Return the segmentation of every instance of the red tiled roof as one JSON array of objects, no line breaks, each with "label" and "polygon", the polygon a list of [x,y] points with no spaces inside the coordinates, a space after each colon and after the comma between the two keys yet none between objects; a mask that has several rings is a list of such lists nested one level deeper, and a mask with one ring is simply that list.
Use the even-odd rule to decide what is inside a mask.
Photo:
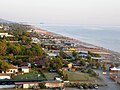
[{"label": "red tiled roof", "polygon": [[0,76],[10,76],[10,74],[0,73]]},{"label": "red tiled roof", "polygon": [[10,69],[18,69],[18,67],[11,64],[10,67]]}]

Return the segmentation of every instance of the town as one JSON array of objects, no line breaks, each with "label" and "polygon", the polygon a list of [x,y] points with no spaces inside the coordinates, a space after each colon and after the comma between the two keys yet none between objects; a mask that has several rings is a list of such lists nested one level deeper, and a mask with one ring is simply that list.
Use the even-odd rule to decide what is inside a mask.
[{"label": "town", "polygon": [[[22,89],[20,88],[35,89],[55,89],[62,90],[62,89],[71,87],[81,89],[97,89],[100,87],[104,87],[108,85],[103,79],[102,76],[108,76],[110,81],[115,83],[119,85],[120,83],[120,61],[116,54],[113,55],[109,50],[99,47],[83,42],[77,40],[72,38],[67,37],[57,34],[38,28],[31,25],[27,25],[15,23],[1,23],[0,26],[0,85],[3,85],[4,88],[15,88]],[[4,87],[4,85],[12,86],[14,87]]]}]

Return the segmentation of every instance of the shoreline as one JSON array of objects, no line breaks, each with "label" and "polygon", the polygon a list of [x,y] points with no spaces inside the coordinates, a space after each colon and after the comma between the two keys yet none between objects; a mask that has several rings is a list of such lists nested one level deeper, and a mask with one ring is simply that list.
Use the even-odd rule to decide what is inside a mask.
[{"label": "shoreline", "polygon": [[98,54],[109,55],[114,56],[112,57],[116,59],[112,60],[112,62],[120,63],[120,53],[109,49],[107,49],[103,47],[94,45],[95,44],[91,44],[77,39],[66,36],[52,32],[41,28],[34,25],[30,25],[31,28],[38,34],[44,34],[52,36],[62,36],[64,39],[76,42],[78,45],[77,47],[81,48],[82,45],[82,49],[80,50],[84,50],[93,52]]}]

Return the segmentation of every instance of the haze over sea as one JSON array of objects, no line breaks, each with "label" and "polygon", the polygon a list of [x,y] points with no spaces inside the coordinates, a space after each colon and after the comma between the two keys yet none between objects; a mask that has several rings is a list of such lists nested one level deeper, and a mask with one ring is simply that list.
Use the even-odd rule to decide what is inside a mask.
[{"label": "haze over sea", "polygon": [[35,24],[35,26],[39,27],[52,32],[66,36],[74,38],[81,41],[89,43],[95,45],[106,48],[107,49],[113,50],[119,52],[120,52],[120,26],[87,26],[83,25],[79,26],[73,25],[74,26],[70,25],[72,26],[66,25],[67,26],[61,25],[55,25],[39,24]]}]

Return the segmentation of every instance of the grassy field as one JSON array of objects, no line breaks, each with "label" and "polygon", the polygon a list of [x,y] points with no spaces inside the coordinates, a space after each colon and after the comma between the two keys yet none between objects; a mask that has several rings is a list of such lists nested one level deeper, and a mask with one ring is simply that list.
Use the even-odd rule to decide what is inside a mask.
[{"label": "grassy field", "polygon": [[84,81],[95,80],[95,78],[94,77],[90,77],[87,73],[76,72],[75,70],[75,72],[71,71],[64,71],[64,75],[68,74],[66,75],[68,75],[68,80],[71,81]]},{"label": "grassy field", "polygon": [[13,78],[14,80],[27,79],[44,79],[44,78],[41,73],[41,72],[36,71],[32,71],[32,72],[21,75],[16,76]]},{"label": "grassy field", "polygon": [[46,72],[43,72],[47,80],[54,80],[55,75],[56,76],[58,76],[60,75],[55,72],[53,73],[54,72],[50,72],[44,71]]}]

